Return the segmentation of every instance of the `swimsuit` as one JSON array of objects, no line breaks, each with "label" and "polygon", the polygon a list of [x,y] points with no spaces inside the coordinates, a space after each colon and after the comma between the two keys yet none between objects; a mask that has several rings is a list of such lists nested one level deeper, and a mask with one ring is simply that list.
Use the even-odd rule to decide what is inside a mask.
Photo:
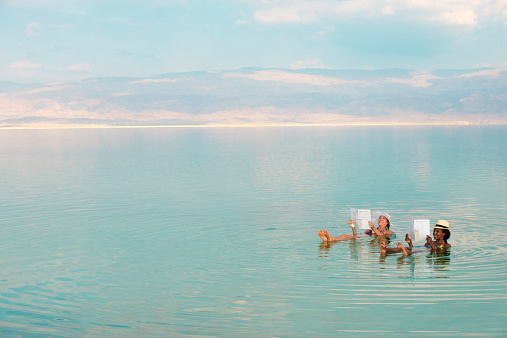
[{"label": "swimsuit", "polygon": [[[435,243],[436,248],[439,249],[444,249],[446,244],[445,242],[439,245],[435,242],[432,243]],[[431,247],[430,245],[426,243],[425,246],[427,247]]]},{"label": "swimsuit", "polygon": [[[374,233],[373,232],[371,229],[369,229],[364,232],[369,235]],[[383,235],[384,235],[384,231],[378,231]]]}]

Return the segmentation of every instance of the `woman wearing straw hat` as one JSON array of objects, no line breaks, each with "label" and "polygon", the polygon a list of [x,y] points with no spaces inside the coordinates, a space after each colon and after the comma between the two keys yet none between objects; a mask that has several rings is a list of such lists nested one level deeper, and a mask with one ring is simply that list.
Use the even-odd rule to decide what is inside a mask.
[{"label": "woman wearing straw hat", "polygon": [[427,242],[424,246],[429,247],[433,250],[441,249],[450,248],[451,246],[447,241],[451,236],[449,224],[446,220],[439,220],[436,224],[434,228],[433,234],[435,241],[432,241],[430,236],[426,236]]},{"label": "woman wearing straw hat", "polygon": [[[375,227],[375,223],[371,221],[369,223],[370,229],[365,230],[365,234],[370,235],[383,236],[387,235],[391,235],[395,232],[389,228],[393,228],[390,219],[390,215],[384,212],[377,211],[373,213],[373,219],[378,219],[378,227]],[[348,224],[351,228],[353,233],[352,235],[347,234],[343,234],[337,237],[332,237],[327,230],[319,230],[318,235],[324,242],[339,241],[343,241],[348,240],[353,238],[357,238],[361,237],[357,232],[355,226],[351,219]]]},{"label": "woman wearing straw hat", "polygon": [[[431,251],[435,251],[441,249],[446,249],[451,247],[451,244],[447,243],[447,241],[451,236],[449,224],[446,220],[439,220],[436,224],[433,231],[434,242],[430,236],[426,236],[427,241],[424,246],[431,249]],[[386,248],[384,241],[380,243],[379,247],[382,254],[397,252],[403,252],[403,255],[406,256],[413,253],[413,246],[412,242],[410,238],[407,233],[405,240],[409,245],[408,249],[399,242],[397,242],[397,248]]]}]

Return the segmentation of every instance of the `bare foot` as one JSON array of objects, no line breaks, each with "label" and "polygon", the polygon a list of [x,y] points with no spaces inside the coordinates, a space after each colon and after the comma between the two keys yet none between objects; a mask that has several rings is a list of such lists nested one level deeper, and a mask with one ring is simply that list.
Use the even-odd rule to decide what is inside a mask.
[{"label": "bare foot", "polygon": [[409,234],[406,234],[405,239],[405,240],[408,244],[411,249],[413,246],[412,242],[409,236]]},{"label": "bare foot", "polygon": [[380,250],[381,254],[386,254],[387,252],[386,245],[385,241],[381,241],[379,245]]},{"label": "bare foot", "polygon": [[327,242],[328,240],[323,231],[322,230],[321,228],[318,232],[318,235],[322,240],[323,241]]},{"label": "bare foot", "polygon": [[404,256],[407,256],[408,254],[406,250],[400,242],[397,242],[397,248],[401,250],[402,251]]},{"label": "bare foot", "polygon": [[324,230],[324,234],[327,239],[327,241],[332,241],[333,239],[327,230]]}]

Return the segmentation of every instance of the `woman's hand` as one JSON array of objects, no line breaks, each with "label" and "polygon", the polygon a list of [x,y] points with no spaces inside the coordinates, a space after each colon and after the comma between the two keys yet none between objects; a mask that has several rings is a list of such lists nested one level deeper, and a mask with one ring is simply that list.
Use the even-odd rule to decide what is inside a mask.
[{"label": "woman's hand", "polygon": [[436,247],[432,240],[432,238],[428,235],[427,234],[426,239],[427,243],[424,245],[431,248],[431,250],[436,250]]},{"label": "woman's hand", "polygon": [[409,245],[410,248],[414,247],[413,246],[411,239],[408,233],[407,235],[406,233],[405,240]]},{"label": "woman's hand", "polygon": [[349,223],[348,223],[352,230],[354,236],[358,235],[357,234],[356,230],[355,225],[354,225],[352,220],[349,220]]},{"label": "woman's hand", "polygon": [[376,227],[375,229],[375,225],[374,222],[370,221],[369,220],[369,224],[371,231],[371,233],[376,235],[378,236],[382,234],[377,229]]}]

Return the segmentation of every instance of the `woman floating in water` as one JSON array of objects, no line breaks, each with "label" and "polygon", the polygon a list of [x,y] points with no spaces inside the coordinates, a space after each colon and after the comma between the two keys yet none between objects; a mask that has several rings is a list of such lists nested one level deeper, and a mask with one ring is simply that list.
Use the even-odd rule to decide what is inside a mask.
[{"label": "woman floating in water", "polygon": [[[392,235],[394,231],[390,230],[391,225],[390,220],[390,215],[386,213],[380,212],[376,213],[381,215],[378,218],[378,228],[376,228],[374,223],[369,221],[370,229],[366,230],[364,234],[381,236],[384,235]],[[348,224],[352,229],[353,235],[343,234],[337,237],[332,237],[327,230],[322,231],[322,229],[318,231],[318,236],[325,242],[339,241],[343,241],[355,238],[362,237],[358,235],[354,224],[351,219]]]},{"label": "woman floating in water", "polygon": [[[441,249],[446,249],[452,247],[447,241],[451,236],[449,224],[446,220],[439,220],[435,225],[433,233],[434,240],[433,242],[430,236],[426,236],[427,241],[424,246],[431,249],[432,252]],[[396,248],[386,248],[386,244],[383,240],[379,245],[381,254],[393,253],[394,252],[402,252],[404,256],[409,255],[413,253],[413,245],[411,240],[408,234],[406,234],[405,241],[408,243],[409,247],[404,247],[399,241]]]}]

